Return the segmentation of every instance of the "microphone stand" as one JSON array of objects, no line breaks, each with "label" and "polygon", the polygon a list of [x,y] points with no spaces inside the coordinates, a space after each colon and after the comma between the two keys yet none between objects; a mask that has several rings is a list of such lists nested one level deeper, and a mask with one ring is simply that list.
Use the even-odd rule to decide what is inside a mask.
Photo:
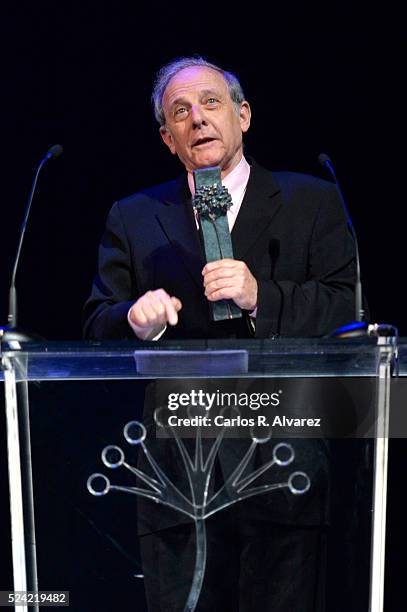
[{"label": "microphone stand", "polygon": [[62,155],[63,149],[61,145],[54,145],[48,151],[46,155],[41,161],[37,168],[35,176],[32,185],[24,218],[21,228],[18,246],[12,273],[9,295],[8,325],[0,328],[0,352],[2,343],[12,343],[13,348],[18,349],[20,342],[26,342],[33,339],[33,335],[29,335],[24,331],[19,329],[17,323],[17,294],[15,282],[24,237],[33,199],[36,189],[39,175],[44,164],[50,159],[54,159]]},{"label": "microphone stand", "polygon": [[365,313],[363,306],[363,299],[361,279],[359,250],[356,232],[348,209],[343,194],[340,184],[336,176],[331,160],[328,155],[321,153],[318,158],[320,164],[328,169],[334,180],[342,205],[346,218],[348,227],[355,245],[356,274],[355,289],[355,320],[336,329],[329,335],[340,338],[365,336],[369,325],[364,321]]},{"label": "microphone stand", "polygon": [[[34,508],[30,428],[28,384],[27,379],[18,380],[20,375],[16,374],[19,358],[5,353],[4,346],[10,351],[21,350],[20,342],[26,342],[33,338],[17,328],[17,296],[15,282],[23,241],[31,207],[41,169],[48,159],[59,157],[63,151],[62,145],[53,145],[38,166],[31,189],[21,231],[14,265],[9,293],[9,303],[8,326],[0,328],[0,368],[4,370],[6,401],[7,442],[8,454],[9,491],[11,515],[13,564],[13,579],[25,581],[27,591],[38,591],[38,581],[36,551]],[[16,539],[24,536],[24,553],[20,558],[21,550],[17,551]],[[16,453],[21,458],[20,467],[9,464],[14,457]],[[39,603],[33,603],[34,612],[39,612]],[[18,570],[14,567],[15,554],[19,562]],[[16,516],[16,509],[21,508],[22,515]]]}]

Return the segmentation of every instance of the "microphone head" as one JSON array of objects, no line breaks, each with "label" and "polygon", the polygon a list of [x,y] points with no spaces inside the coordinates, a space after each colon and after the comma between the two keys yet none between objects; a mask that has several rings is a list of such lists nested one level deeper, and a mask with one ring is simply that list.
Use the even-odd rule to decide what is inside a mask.
[{"label": "microphone head", "polygon": [[48,151],[46,156],[48,160],[49,158],[55,159],[60,156],[63,152],[63,147],[59,144],[55,144],[57,145],[53,145]]},{"label": "microphone head", "polygon": [[331,159],[330,158],[327,154],[323,153],[321,153],[318,157],[318,162],[323,166],[325,166],[327,162],[331,163]]}]

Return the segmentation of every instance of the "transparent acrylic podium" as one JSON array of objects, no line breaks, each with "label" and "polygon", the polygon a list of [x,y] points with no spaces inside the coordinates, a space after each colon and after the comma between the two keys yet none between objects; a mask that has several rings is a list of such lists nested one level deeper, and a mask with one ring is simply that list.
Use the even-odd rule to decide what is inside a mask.
[{"label": "transparent acrylic podium", "polygon": [[[6,408],[14,590],[19,591],[45,589],[37,577],[34,507],[36,496],[36,477],[32,478],[30,436],[30,412],[49,408],[49,402],[32,387],[39,382],[52,383],[53,389],[68,382],[79,381],[136,383],[143,380],[167,381],[192,379],[228,381],[278,381],[302,379],[370,381],[374,388],[374,417],[367,437],[374,438],[374,459],[372,463],[372,510],[370,561],[369,612],[381,612],[383,608],[388,429],[390,398],[390,380],[394,373],[397,348],[394,338],[371,338],[360,340],[334,340],[206,341],[152,344],[132,343],[29,344],[21,348],[3,347],[2,355]],[[157,505],[167,505],[195,522],[196,534],[196,558],[194,575],[188,597],[179,610],[194,610],[198,601],[205,570],[205,522],[207,518],[244,499],[284,488],[293,496],[306,496],[312,484],[312,477],[296,463],[295,443],[274,437],[269,430],[261,435],[249,427],[249,443],[244,453],[219,488],[211,487],[214,465],[225,437],[225,427],[220,427],[203,445],[203,427],[196,426],[191,448],[173,426],[166,426],[166,436],[172,438],[180,457],[188,487],[180,488],[149,446],[149,437],[141,418],[127,420],[121,413],[119,399],[115,411],[121,439],[108,440],[105,435],[99,446],[99,457],[93,457],[92,468],[80,485],[95,497],[112,496],[115,492],[131,494],[126,501],[132,505],[132,496],[148,498]],[[127,448],[138,447],[151,470],[149,474],[127,457]],[[270,445],[270,460],[254,468],[251,461],[258,447]],[[161,406],[154,411],[156,429],[162,427]],[[118,475],[124,471],[133,479],[122,484]],[[92,401],[89,394],[83,401],[82,410]],[[281,466],[289,468],[284,477],[278,473]]]}]

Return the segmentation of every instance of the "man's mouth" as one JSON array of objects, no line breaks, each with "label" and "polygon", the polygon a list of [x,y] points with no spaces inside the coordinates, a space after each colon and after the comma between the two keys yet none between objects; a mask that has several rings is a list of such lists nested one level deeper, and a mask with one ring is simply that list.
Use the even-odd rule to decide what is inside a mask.
[{"label": "man's mouth", "polygon": [[217,139],[209,137],[205,137],[203,138],[198,139],[193,143],[192,147],[202,146],[213,142]]}]

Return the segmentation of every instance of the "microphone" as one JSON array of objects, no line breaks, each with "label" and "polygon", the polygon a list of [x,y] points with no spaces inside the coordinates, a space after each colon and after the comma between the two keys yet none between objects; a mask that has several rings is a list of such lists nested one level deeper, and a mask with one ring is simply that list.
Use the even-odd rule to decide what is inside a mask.
[{"label": "microphone", "polygon": [[348,226],[352,236],[355,245],[356,267],[355,300],[355,322],[349,326],[345,326],[352,332],[358,330],[364,326],[358,324],[363,323],[365,313],[363,308],[362,299],[362,291],[360,267],[360,263],[358,243],[355,229],[348,209],[346,204],[340,184],[336,176],[330,157],[326,153],[321,153],[318,157],[318,162],[323,166],[327,168],[334,180],[345,214]]},{"label": "microphone", "polygon": [[49,158],[55,159],[60,156],[63,152],[63,147],[59,144],[58,144],[51,146],[46,155],[46,159],[51,159]]},{"label": "microphone", "polygon": [[[63,148],[60,144],[56,144],[49,149],[37,168],[29,196],[26,210],[20,232],[20,236],[16,256],[12,273],[9,296],[8,326],[6,329],[6,333],[16,331],[17,325],[17,295],[15,283],[18,266],[24,237],[33,199],[36,189],[38,178],[42,168],[49,159],[55,159],[63,153]],[[29,339],[22,333],[21,338],[24,339]],[[19,335],[17,331],[14,335],[17,337]],[[3,329],[3,338],[5,334]]]}]

